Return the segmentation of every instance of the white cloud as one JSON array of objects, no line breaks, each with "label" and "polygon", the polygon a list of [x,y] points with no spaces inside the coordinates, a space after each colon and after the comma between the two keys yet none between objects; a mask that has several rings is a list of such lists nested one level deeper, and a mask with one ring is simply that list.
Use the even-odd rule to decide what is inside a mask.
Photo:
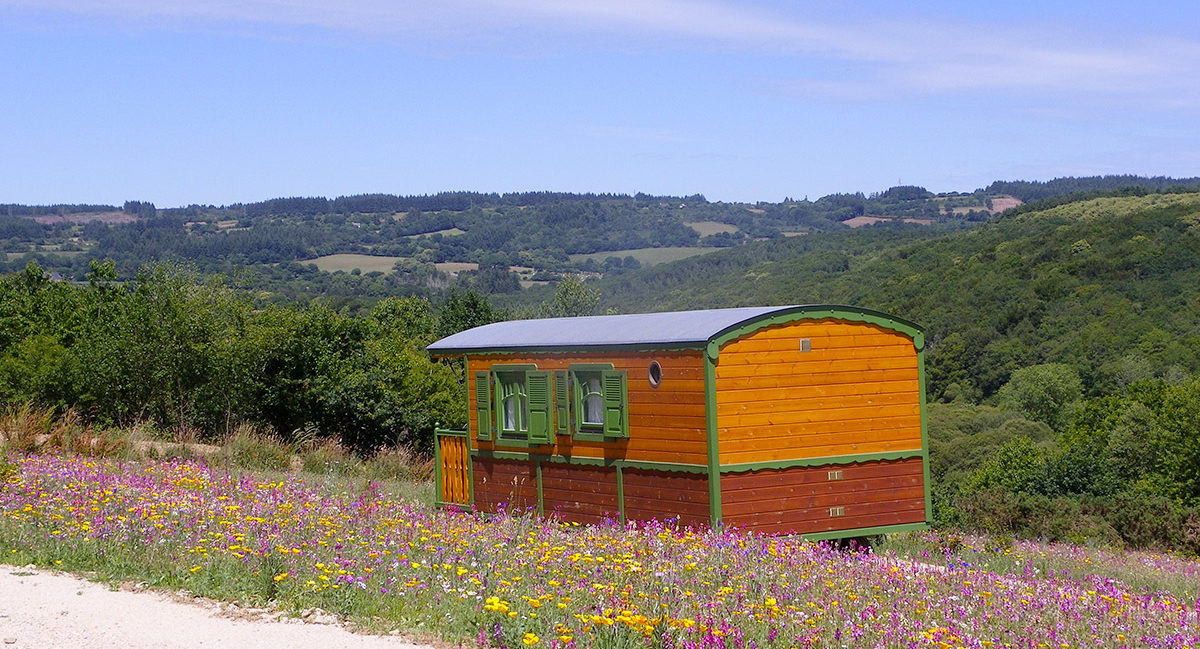
[{"label": "white cloud", "polygon": [[0,6],[30,11],[48,11],[194,29],[231,25],[322,29],[381,38],[443,54],[465,51],[522,55],[577,49],[710,49],[768,55],[794,67],[852,66],[849,76],[776,79],[771,85],[792,92],[839,100],[982,91],[1092,93],[1140,98],[1157,92],[1156,102],[1190,107],[1200,101],[1200,91],[1181,86],[1176,92],[1162,93],[1163,85],[1190,86],[1170,81],[1194,79],[1200,67],[1200,41],[1166,40],[1124,33],[1121,25],[1112,25],[1112,34],[1084,35],[1028,27],[954,21],[937,17],[905,23],[841,24],[804,17],[802,4],[788,13],[730,0],[442,0],[434,2],[398,2],[383,0],[0,0]]}]

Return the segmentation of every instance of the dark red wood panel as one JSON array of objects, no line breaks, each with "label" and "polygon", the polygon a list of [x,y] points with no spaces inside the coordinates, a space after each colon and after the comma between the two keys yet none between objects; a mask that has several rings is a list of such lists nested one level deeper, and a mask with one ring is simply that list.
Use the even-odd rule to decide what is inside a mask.
[{"label": "dark red wood panel", "polygon": [[710,525],[710,517],[707,474],[701,474],[639,469],[623,469],[623,486],[625,501],[625,513],[627,520],[677,519],[680,525],[699,527]]},{"label": "dark red wood panel", "polygon": [[565,464],[548,462],[542,465],[543,495],[543,511],[546,516],[559,518],[563,520],[588,524],[619,520],[619,506],[617,496],[617,480],[615,468]]},{"label": "dark red wood panel", "polygon": [[480,511],[496,513],[502,510],[537,510],[537,488],[535,467],[532,463],[519,461],[488,459],[476,457],[473,462],[474,507]]},{"label": "dark red wood panel", "polygon": [[[722,474],[722,518],[725,525],[766,533],[802,534],[920,522],[925,522],[925,499],[922,458],[753,471]],[[829,471],[842,471],[842,479],[830,479]],[[830,508],[841,508],[841,515],[831,515]]]}]

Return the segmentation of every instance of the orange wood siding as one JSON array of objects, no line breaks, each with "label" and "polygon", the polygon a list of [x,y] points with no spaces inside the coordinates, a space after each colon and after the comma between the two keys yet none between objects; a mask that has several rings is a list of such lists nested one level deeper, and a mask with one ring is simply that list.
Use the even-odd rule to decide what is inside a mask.
[{"label": "orange wood siding", "polygon": [[616,484],[617,480],[615,468],[545,462],[542,466],[543,510],[546,516],[587,524],[595,524],[610,520],[619,520],[619,509]]},{"label": "orange wood siding", "polygon": [[473,469],[474,505],[476,510],[485,512],[496,513],[503,510],[514,511],[536,510],[538,502],[537,492],[536,467],[530,462],[474,458]]},{"label": "orange wood siding", "polygon": [[[553,446],[539,446],[534,449],[537,453],[585,457],[693,464],[706,464],[705,394],[703,358],[700,351],[650,351],[645,352],[511,354],[477,355],[468,357],[468,390],[471,442],[473,448],[505,450],[531,450],[526,447],[506,446],[503,441],[480,441],[474,438],[477,428],[475,404],[475,372],[488,370],[495,364],[533,364],[540,370],[567,370],[571,364],[611,363],[615,369],[627,371],[630,438],[612,442],[577,441],[569,435],[554,435]],[[662,381],[658,388],[650,386],[647,369],[652,361],[658,361],[662,368]]]},{"label": "orange wood siding", "polygon": [[703,527],[710,525],[708,481],[707,474],[660,471],[627,468],[622,471],[626,519],[639,521],[676,519],[681,526]]},{"label": "orange wood siding", "polygon": [[[812,533],[900,524],[925,522],[925,508],[922,458],[900,460],[764,470],[722,474],[722,521],[729,526],[765,533]],[[844,516],[830,516],[830,507],[844,507]],[[829,471],[842,470],[842,480],[829,480]]]},{"label": "orange wood siding", "polygon": [[[828,319],[798,322],[761,329],[722,346],[716,366],[717,417],[721,465],[921,449],[921,432],[918,357],[910,337],[866,323]],[[801,339],[810,339],[811,351],[801,351]]]}]

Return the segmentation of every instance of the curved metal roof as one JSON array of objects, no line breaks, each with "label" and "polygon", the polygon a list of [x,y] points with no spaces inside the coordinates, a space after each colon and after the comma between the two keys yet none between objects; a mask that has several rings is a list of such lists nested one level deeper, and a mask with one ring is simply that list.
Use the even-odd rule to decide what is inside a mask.
[{"label": "curved metal roof", "polygon": [[868,314],[917,331],[919,326],[884,314],[860,308],[823,305],[748,307],[704,310],[506,321],[485,325],[454,334],[433,343],[426,348],[430,351],[441,354],[472,351],[493,351],[641,345],[651,346],[700,347],[715,339],[721,334],[752,322],[791,312],[801,314],[812,312],[818,317],[837,317],[838,313]]}]

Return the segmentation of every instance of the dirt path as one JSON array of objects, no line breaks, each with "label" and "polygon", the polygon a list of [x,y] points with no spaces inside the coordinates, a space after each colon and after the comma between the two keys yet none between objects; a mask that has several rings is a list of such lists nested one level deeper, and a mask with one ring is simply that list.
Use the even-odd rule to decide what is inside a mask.
[{"label": "dirt path", "polygon": [[[229,605],[196,598],[145,591],[116,590],[70,575],[0,564],[0,649],[146,649],[203,648],[274,649],[278,648],[317,649],[433,649],[395,637],[357,635],[335,624],[310,623],[294,618],[278,620],[262,609],[233,609]],[[317,620],[333,622],[332,616],[316,615]]]}]

